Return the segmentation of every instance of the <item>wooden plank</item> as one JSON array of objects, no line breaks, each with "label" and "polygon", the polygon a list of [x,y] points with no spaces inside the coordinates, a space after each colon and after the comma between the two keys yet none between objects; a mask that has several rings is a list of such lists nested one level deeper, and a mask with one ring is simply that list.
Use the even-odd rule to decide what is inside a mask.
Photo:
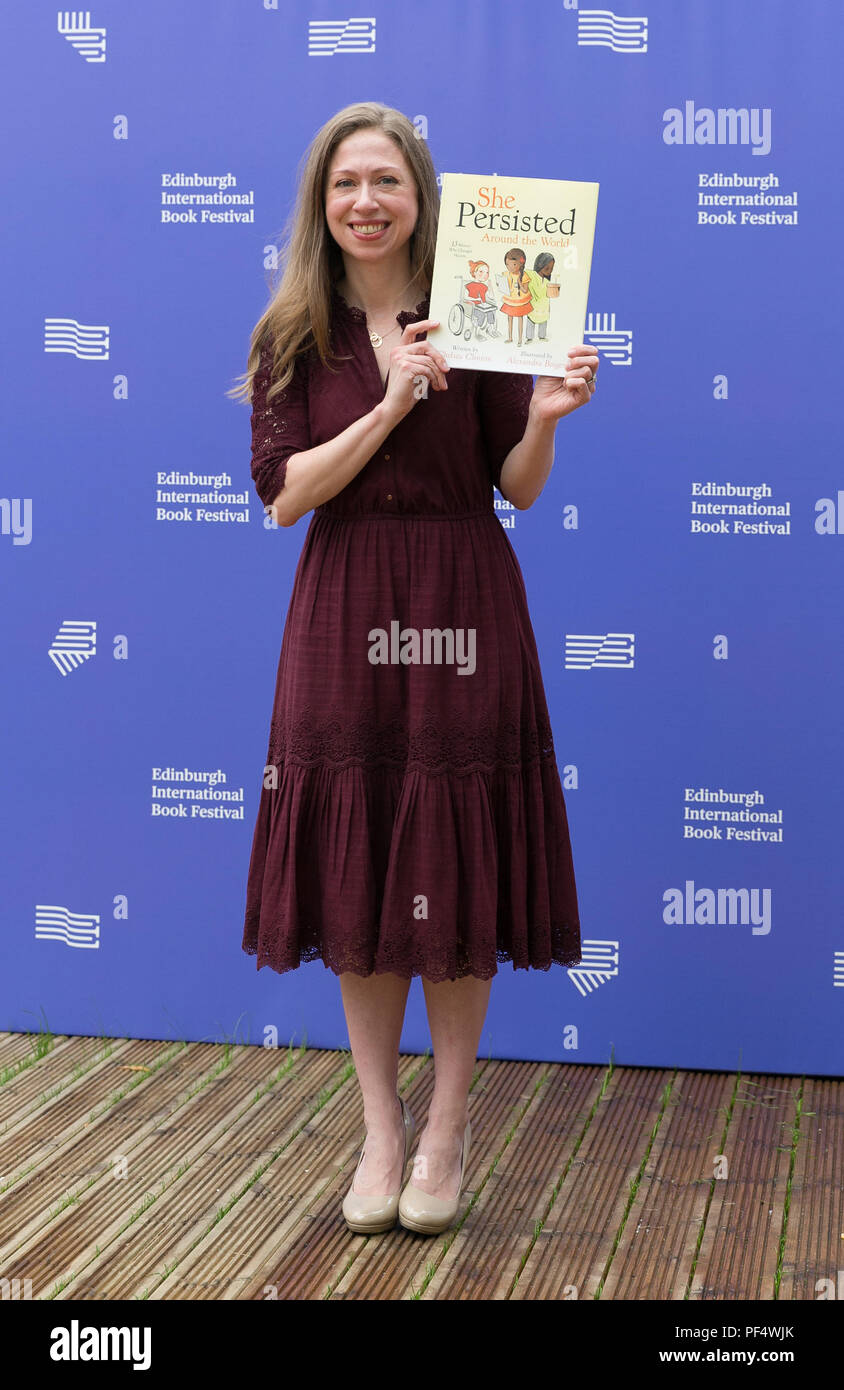
[{"label": "wooden plank", "polygon": [[[38,1148],[29,1157],[37,1166],[5,1193],[0,1212],[0,1262],[7,1277],[25,1273],[37,1289],[72,1272],[73,1251],[78,1250],[78,1210],[84,1210],[83,1225],[90,1219],[92,1229],[105,1222],[108,1209],[136,1184],[134,1158],[149,1135],[153,1134],[163,1115],[169,1115],[184,1103],[186,1093],[205,1077],[213,1076],[222,1059],[222,1049],[213,1045],[196,1044],[184,1049],[112,1105],[106,1104],[108,1092],[119,1094],[126,1082],[118,1063],[110,1063],[111,1073],[92,1078],[98,1094],[83,1085],[73,1097],[59,1096],[68,1124],[58,1141],[38,1135]],[[138,1043],[135,1057],[153,1059],[161,1044]],[[115,1180],[113,1164],[120,1159],[128,1159],[128,1174],[124,1180]],[[90,1120],[91,1108],[99,1102],[102,1113]],[[69,1199],[79,1206],[58,1210]],[[233,1056],[229,1071],[239,1060]],[[71,1100],[76,1109],[67,1111]]]},{"label": "wooden plank", "polygon": [[782,1301],[805,1300],[844,1300],[844,1178],[842,1174],[842,1156],[844,1152],[844,1084],[835,1078],[806,1078],[804,1083],[791,1189],[789,1210],[778,1299]]},{"label": "wooden plank", "polygon": [[125,1040],[114,1041],[82,1036],[70,1038],[58,1045],[42,1058],[35,1060],[0,1088],[0,1137],[23,1133],[32,1117],[37,1119],[39,1110],[61,1092],[78,1085],[84,1074],[91,1075],[101,1071],[111,1061],[125,1057],[137,1046]]},{"label": "wooden plank", "polygon": [[[183,1109],[196,1111],[188,1134],[187,1114],[179,1113],[181,1142],[172,1150],[169,1121],[157,1134],[168,1150],[157,1165],[156,1180],[168,1184],[129,1226],[125,1225],[135,1211],[123,1217],[123,1225],[98,1234],[99,1254],[94,1254],[81,1269],[82,1254],[77,1259],[78,1278],[59,1296],[74,1299],[141,1299],[149,1297],[210,1230],[222,1209],[234,1201],[241,1213],[249,1203],[256,1203],[262,1223],[270,1227],[282,1219],[283,1209],[274,1212],[260,1170],[272,1161],[307,1121],[322,1088],[340,1084],[347,1064],[343,1052],[296,1053],[288,1070],[273,1083],[273,1077],[282,1065],[284,1054],[252,1046],[244,1049],[244,1063],[215,1117],[209,1114],[201,1091]],[[184,1171],[172,1170],[176,1158]],[[208,1286],[214,1288],[214,1270]]]},{"label": "wooden plank", "polygon": [[97,1062],[95,1048],[76,1077],[66,1068],[83,1055],[82,1039],[78,1039],[79,1048],[66,1058],[47,1057],[38,1063],[33,1077],[36,1087],[42,1081],[40,1102],[9,1113],[0,1142],[0,1172],[12,1175],[22,1168],[39,1162],[56,1148],[56,1135],[61,1135],[61,1143],[67,1142],[71,1134],[82,1130],[89,1121],[91,1110],[115,1092],[127,1087],[133,1074],[129,1068],[133,1064],[154,1067],[157,1060],[172,1054],[181,1046],[159,1042],[125,1042],[117,1049]]},{"label": "wooden plank", "polygon": [[[600,1101],[605,1068],[566,1064],[480,1061],[470,1104],[474,1141],[460,1213],[448,1233],[428,1238],[400,1229],[369,1238],[348,1231],[340,1210],[364,1137],[361,1097],[348,1052],[306,1052],[279,1076],[285,1053],[238,1045],[221,1074],[222,1046],[119,1039],[105,1058],[102,1039],[60,1035],[44,1058],[33,1058],[31,1038],[0,1033],[0,1070],[33,1059],[0,1087],[0,1213],[0,1277],[33,1279],[33,1295],[63,1299],[166,1298],[186,1299],[519,1300],[601,1297],[605,1299],[773,1299],[781,1233],[786,1232],[779,1299],[844,1297],[844,1187],[839,1172],[844,1143],[844,1084],[838,1078],[738,1077],[717,1073],[677,1072],[663,1106],[669,1071],[616,1068]],[[402,1055],[399,1084],[422,1131],[434,1081],[433,1059]],[[801,1086],[802,1104],[788,1209],[786,1193]],[[115,1182],[113,1164],[119,1154],[129,1159],[128,1178]],[[722,1147],[729,1167],[723,1180],[712,1169]],[[138,1075],[144,1079],[114,1104],[108,1104]]]},{"label": "wooden plank", "polygon": [[0,1261],[14,1248],[14,1239],[31,1210],[27,1203],[38,1205],[44,1171],[89,1126],[92,1109],[105,1104],[115,1092],[115,1066],[120,1067],[118,1091],[130,1087],[128,1061],[154,1064],[156,1057],[166,1056],[173,1044],[131,1042],[124,1045],[120,1053],[94,1062],[87,1071],[75,1078],[65,1070],[72,1057],[56,1073],[51,1056],[37,1062],[36,1081],[39,1077],[52,1083],[45,1088],[41,1104],[22,1113],[10,1112],[0,1145],[0,1171],[5,1174],[0,1195]]},{"label": "wooden plank", "polygon": [[[16,1033],[0,1032],[0,1076],[8,1068],[17,1066],[22,1062],[35,1057],[35,1050],[39,1037],[39,1033]],[[51,1050],[69,1041],[68,1035],[53,1035],[51,1042]]]},{"label": "wooden plank", "polygon": [[[322,1211],[333,1232],[341,1233],[344,1242],[364,1239],[347,1230],[339,1206],[357,1162],[362,1138],[362,1107],[359,1087],[352,1077],[312,1116],[262,1176],[262,1190],[258,1199],[247,1192],[149,1296],[154,1299],[240,1298],[287,1298],[285,1280],[308,1264],[312,1256],[314,1212]],[[399,1063],[399,1089],[418,1064],[418,1058],[402,1057]]]},{"label": "wooden plank", "polygon": [[728,1166],[728,1178],[716,1181],[689,1294],[691,1300],[773,1300],[790,1160],[791,1134],[801,1082],[798,1078],[753,1075],[740,1078],[724,1151]]},{"label": "wooden plank", "polygon": [[450,1231],[447,1252],[438,1256],[436,1272],[420,1297],[426,1300],[506,1300],[535,1240],[537,1223],[543,1222],[554,1201],[554,1191],[571,1159],[598,1096],[606,1067],[549,1065],[542,1084],[524,1108],[509,1144],[501,1145],[499,1136],[478,1135],[490,1163],[487,1177],[478,1185],[476,1199],[468,1218],[456,1233]]},{"label": "wooden plank", "polygon": [[688,1072],[677,1074],[643,1173],[600,1294],[603,1300],[684,1300],[711,1194],[736,1077],[722,1074]]},{"label": "wooden plank", "polygon": [[623,1220],[631,1182],[639,1170],[653,1126],[662,1109],[663,1091],[672,1074],[661,1070],[616,1068],[588,1126],[510,1298],[517,1300],[551,1300],[593,1298]]}]

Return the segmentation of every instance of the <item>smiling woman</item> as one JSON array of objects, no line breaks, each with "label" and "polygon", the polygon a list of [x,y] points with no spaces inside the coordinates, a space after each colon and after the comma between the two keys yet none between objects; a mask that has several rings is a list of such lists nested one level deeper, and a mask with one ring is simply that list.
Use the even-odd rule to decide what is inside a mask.
[{"label": "smiling woman", "polygon": [[[377,130],[361,130],[347,137],[339,146],[327,174],[324,218],[338,248],[352,257],[336,287],[350,305],[366,305],[367,326],[374,349],[381,348],[385,338],[396,332],[395,315],[410,284],[408,247],[419,217],[419,203],[416,181],[406,161],[399,163],[390,138]],[[382,371],[392,345],[378,359]],[[369,258],[363,248],[371,245],[377,249]]]},{"label": "smiling woman", "polygon": [[332,359],[330,336],[333,291],[343,293],[351,305],[369,313],[374,326],[393,330],[397,310],[413,311],[430,287],[440,198],[437,178],[426,143],[417,138],[415,128],[403,114],[375,102],[344,108],[318,131],[308,151],[293,207],[283,234],[281,283],[253,331],[244,381],[229,395],[249,399],[262,354],[271,353],[268,407],[292,380],[296,364],[310,349],[329,370]]},{"label": "smiling woman", "polygon": [[[252,471],[259,498],[283,527],[311,512],[285,626],[248,877],[242,948],[281,974],[316,959],[338,975],[362,1098],[368,1138],[342,1210],[352,1230],[371,1234],[401,1223],[429,1235],[445,1229],[456,1217],[470,1141],[467,1101],[492,980],[501,962],[526,970],[580,962],[580,928],[567,818],[521,569],[494,509],[494,484],[519,508],[535,501],[551,468],[556,420],[586,401],[597,358],[589,348],[566,380],[454,369],[426,338],[439,190],[431,156],[406,116],[375,102],[343,109],[317,133],[304,165],[280,287],[253,334],[246,386],[252,405]],[[397,1094],[398,1051],[410,979],[423,980],[435,1061],[435,1085],[411,1183],[399,1195],[415,1133],[414,1120]],[[396,645],[372,660],[372,633],[395,634]]]}]

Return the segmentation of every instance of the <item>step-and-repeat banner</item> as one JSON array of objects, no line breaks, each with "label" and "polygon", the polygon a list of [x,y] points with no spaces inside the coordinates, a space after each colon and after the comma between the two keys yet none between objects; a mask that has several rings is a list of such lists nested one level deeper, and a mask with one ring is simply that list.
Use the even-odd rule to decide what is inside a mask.
[{"label": "step-and-repeat banner", "polygon": [[[437,170],[598,181],[600,196],[586,335],[602,357],[596,398],[558,425],[554,472],[531,510],[495,503],[524,572],[568,808],[582,920],[582,966],[541,972],[499,967],[480,1050],[485,1057],[826,1074],[844,1072],[844,868],[842,800],[844,476],[840,443],[841,181],[837,126],[844,13],[836,0],[614,0],[613,11],[562,0],[549,4],[396,0],[361,11],[286,0],[97,0],[83,11],[31,0],[6,15],[4,454],[1,479],[3,827],[0,1029],[348,1047],[338,979],[318,961],[281,976],[241,951],[246,876],[284,621],[308,517],[283,530],[266,517],[250,480],[249,408],[225,396],[244,367],[250,330],[267,303],[301,156],[318,127],[345,104],[374,99],[403,110],[429,145]],[[423,1053],[429,1042],[420,980],[411,989],[402,1047]]]}]

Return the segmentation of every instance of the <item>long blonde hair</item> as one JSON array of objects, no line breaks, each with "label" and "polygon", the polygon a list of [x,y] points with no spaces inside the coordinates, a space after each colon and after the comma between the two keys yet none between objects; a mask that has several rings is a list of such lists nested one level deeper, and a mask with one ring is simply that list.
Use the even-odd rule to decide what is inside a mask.
[{"label": "long blonde hair", "polygon": [[296,201],[283,231],[281,252],[282,280],[252,332],[246,372],[238,386],[224,394],[232,398],[251,401],[253,380],[265,341],[270,340],[275,344],[272,378],[268,399],[286,386],[292,377],[297,356],[314,347],[329,370],[331,287],[343,274],[343,259],[326,223],[324,203],[328,170],[335,150],[342,140],[359,129],[374,128],[391,137],[403,154],[417,182],[418,217],[409,245],[412,278],[408,289],[421,299],[431,283],[440,199],[433,161],[425,141],[419,138],[412,122],[402,112],[377,102],[361,102],[342,108],[317,132],[299,164]]}]

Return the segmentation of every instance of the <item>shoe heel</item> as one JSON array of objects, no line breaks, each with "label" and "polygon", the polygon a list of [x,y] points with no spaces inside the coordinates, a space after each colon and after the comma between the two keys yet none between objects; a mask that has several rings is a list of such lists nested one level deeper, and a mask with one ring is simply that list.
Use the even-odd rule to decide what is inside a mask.
[{"label": "shoe heel", "polygon": [[464,1132],[461,1160],[460,1180],[456,1197],[450,1203],[422,1191],[410,1181],[402,1191],[398,1207],[398,1218],[401,1225],[407,1229],[424,1235],[438,1235],[448,1229],[458,1214],[471,1144],[471,1126],[468,1120]]},{"label": "shoe heel", "polygon": [[381,1233],[393,1228],[396,1224],[400,1194],[405,1180],[410,1152],[415,1136],[415,1122],[403,1098],[399,1097],[405,1134],[404,1160],[398,1190],[392,1194],[359,1195],[353,1192],[354,1182],[364,1157],[365,1143],[362,1148],[351,1184],[343,1201],[342,1213],[348,1227],[356,1233],[365,1234]]}]

